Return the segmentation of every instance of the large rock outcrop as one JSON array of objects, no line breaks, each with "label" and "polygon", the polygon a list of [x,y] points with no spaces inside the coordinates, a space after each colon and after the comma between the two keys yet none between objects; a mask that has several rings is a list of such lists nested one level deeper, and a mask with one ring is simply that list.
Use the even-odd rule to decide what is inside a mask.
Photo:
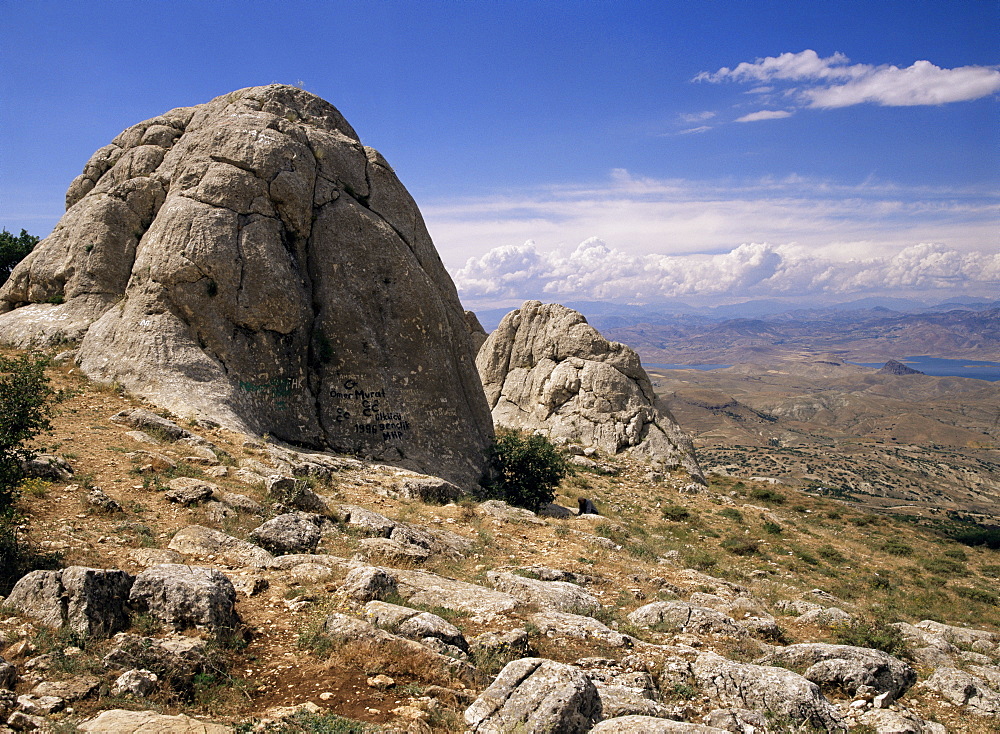
[{"label": "large rock outcrop", "polygon": [[594,447],[610,455],[624,452],[649,459],[653,464],[667,468],[681,466],[694,477],[703,479],[690,442],[665,406],[658,401],[637,354],[627,346],[606,340],[579,312],[560,305],[529,301],[507,315],[478,351],[477,365],[496,426],[545,432],[551,439],[562,439]]},{"label": "large rock outcrop", "polygon": [[467,484],[479,478],[493,429],[474,365],[474,353],[463,309],[411,197],[378,151],[364,146],[335,107],[303,90],[281,84],[237,90],[200,106],[175,109],[129,128],[96,152],[67,192],[67,211],[53,232],[18,266],[0,292],[0,340],[23,346],[82,340],[79,355],[82,370],[93,379],[116,382],[178,415],[211,419],[233,429],[409,466]]}]

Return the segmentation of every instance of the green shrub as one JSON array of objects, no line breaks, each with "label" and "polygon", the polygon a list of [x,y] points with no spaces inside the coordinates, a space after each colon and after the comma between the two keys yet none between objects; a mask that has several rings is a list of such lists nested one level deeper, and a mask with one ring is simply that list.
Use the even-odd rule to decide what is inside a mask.
[{"label": "green shrub", "polygon": [[753,488],[749,494],[750,498],[759,501],[772,504],[783,504],[786,500],[784,495],[772,489],[764,488]]},{"label": "green shrub", "polygon": [[768,534],[773,535],[777,535],[782,533],[783,529],[780,525],[772,521],[768,521],[763,524],[763,531]]},{"label": "green shrub", "polygon": [[15,582],[25,573],[36,568],[53,566],[57,560],[54,556],[38,554],[18,536],[18,526],[23,519],[16,507],[20,486],[25,477],[22,463],[33,455],[26,444],[38,434],[49,429],[50,404],[54,394],[44,373],[47,359],[41,356],[25,354],[14,358],[0,357],[0,594],[6,595]]},{"label": "green shrub", "polygon": [[755,555],[759,550],[759,542],[757,539],[738,536],[732,536],[721,541],[720,546],[727,551],[735,555],[742,556]]},{"label": "green shrub", "polygon": [[882,546],[882,550],[887,553],[893,555],[903,557],[912,555],[913,549],[910,545],[897,538],[888,538]]},{"label": "green shrub", "polygon": [[959,587],[954,588],[955,593],[959,596],[963,598],[975,601],[992,606],[997,606],[1000,602],[996,594],[974,587]]},{"label": "green shrub", "polygon": [[816,551],[819,556],[828,562],[833,563],[843,563],[846,559],[842,553],[831,545],[829,544],[824,544],[817,548]]},{"label": "green shrub", "polygon": [[731,520],[738,524],[744,524],[744,517],[740,511],[734,508],[728,507],[719,511],[718,515]]},{"label": "green shrub", "polygon": [[30,253],[39,240],[39,237],[28,234],[26,230],[22,229],[20,235],[16,237],[5,229],[0,232],[0,286],[5,282],[16,265]]},{"label": "green shrub", "polygon": [[905,639],[899,629],[893,626],[883,619],[875,616],[863,616],[834,628],[834,636],[840,644],[876,649],[898,657],[909,657],[910,651]]},{"label": "green shrub", "polygon": [[497,434],[491,457],[492,476],[484,481],[484,497],[502,500],[510,504],[536,511],[543,505],[553,501],[556,488],[567,472],[567,462],[558,450],[545,436],[506,429],[500,429]]},{"label": "green shrub", "polygon": [[681,522],[691,518],[691,513],[687,508],[677,505],[666,505],[662,507],[661,512],[664,519],[675,522]]}]

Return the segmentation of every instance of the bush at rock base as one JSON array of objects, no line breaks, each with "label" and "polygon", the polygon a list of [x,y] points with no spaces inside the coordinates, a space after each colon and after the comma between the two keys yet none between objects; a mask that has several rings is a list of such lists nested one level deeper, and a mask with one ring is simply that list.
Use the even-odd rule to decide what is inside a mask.
[{"label": "bush at rock base", "polygon": [[18,537],[17,527],[22,519],[16,508],[20,484],[25,477],[22,463],[31,457],[31,451],[24,446],[28,441],[49,428],[50,404],[54,394],[44,373],[48,360],[38,355],[23,354],[12,358],[0,356],[0,593],[5,595],[22,575],[32,569],[54,567],[56,558],[48,556],[40,556]]},{"label": "bush at rock base", "polygon": [[543,505],[553,501],[556,488],[567,472],[567,462],[547,437],[537,434],[528,434],[508,429],[499,429],[492,451],[491,458],[492,477],[485,482],[482,499],[500,499],[510,504],[536,511]]}]

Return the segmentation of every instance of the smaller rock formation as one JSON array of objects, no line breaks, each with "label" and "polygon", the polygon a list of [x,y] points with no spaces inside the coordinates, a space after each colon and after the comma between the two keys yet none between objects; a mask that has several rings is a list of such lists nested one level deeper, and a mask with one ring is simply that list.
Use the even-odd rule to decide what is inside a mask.
[{"label": "smaller rock formation", "polygon": [[135,578],[124,571],[73,566],[57,571],[36,570],[21,578],[14,587],[6,601],[6,605],[38,620],[43,624],[53,627],[65,626],[77,634],[97,638],[108,637],[128,626],[127,600]]},{"label": "smaller rock formation", "polygon": [[539,732],[573,732],[590,730],[601,718],[601,701],[595,686],[585,674],[577,668],[550,660],[535,658],[524,658],[508,664],[494,681],[466,711],[464,717],[472,732],[496,734],[512,731]]},{"label": "smaller rock formation", "polygon": [[649,459],[654,466],[666,468],[681,467],[700,481],[704,481],[689,438],[685,435],[663,403],[657,399],[637,354],[625,345],[608,341],[586,322],[584,315],[560,305],[529,301],[505,317],[479,350],[477,364],[495,425],[544,433],[554,440],[560,439],[593,447],[612,455],[624,452]]},{"label": "smaller rock formation", "polygon": [[882,368],[878,370],[877,374],[900,375],[923,375],[924,373],[895,360],[889,359]]},{"label": "smaller rock formation", "polygon": [[225,575],[214,569],[176,564],[161,564],[145,570],[136,577],[130,596],[130,602],[135,610],[147,613],[179,630],[197,626],[217,630],[231,630],[237,628],[240,621],[235,609],[236,593],[232,584]]}]

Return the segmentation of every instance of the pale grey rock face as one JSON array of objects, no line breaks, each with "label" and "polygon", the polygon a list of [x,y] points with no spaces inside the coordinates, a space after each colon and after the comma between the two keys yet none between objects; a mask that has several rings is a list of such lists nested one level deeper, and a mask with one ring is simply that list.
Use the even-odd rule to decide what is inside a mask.
[{"label": "pale grey rock face", "polygon": [[416,205],[380,153],[361,144],[356,133],[333,106],[304,90],[276,84],[239,90],[194,107],[177,109],[131,127],[94,155],[67,192],[68,209],[54,231],[17,267],[0,291],[0,340],[22,345],[81,339],[79,358],[82,371],[95,380],[115,382],[180,416],[214,421],[228,428],[320,449],[360,455],[444,477],[462,486],[473,486],[481,476],[494,432],[475,366],[472,340],[456,290],[431,241]]},{"label": "pale grey rock face", "polygon": [[880,650],[843,645],[819,643],[803,643],[775,649],[757,662],[766,665],[777,665],[795,668],[805,668],[804,677],[820,686],[843,690],[853,693],[863,686],[872,688],[879,693],[888,693],[890,701],[896,699],[917,681],[917,673],[910,665]]},{"label": "pale grey rock face", "polygon": [[240,621],[235,609],[236,593],[232,584],[225,575],[214,569],[176,564],[162,564],[145,570],[137,576],[129,598],[132,605],[138,612],[145,612],[179,630],[197,626],[212,629],[235,629]]},{"label": "pale grey rock face", "polygon": [[0,689],[6,689],[13,690],[18,679],[18,675],[16,667],[0,656]]},{"label": "pale grey rock face", "polygon": [[650,460],[654,466],[666,468],[679,467],[704,482],[691,442],[656,395],[636,353],[625,345],[605,340],[579,313],[560,305],[529,301],[507,315],[478,351],[477,365],[496,426],[544,432],[553,440],[561,439],[596,448],[610,455],[626,452]]},{"label": "pale grey rock face", "polygon": [[5,603],[9,606],[51,627],[65,626],[79,634],[97,638],[109,637],[129,624],[127,604],[134,577],[124,571],[73,566],[57,571],[34,571],[21,578],[13,588]]},{"label": "pale grey rock face", "polygon": [[786,718],[796,725],[807,724],[822,731],[837,732],[847,731],[837,708],[826,699],[815,684],[794,672],[781,668],[733,662],[710,652],[698,655],[691,668],[697,686],[703,694],[723,705],[756,711],[778,718]]},{"label": "pale grey rock face", "polygon": [[500,734],[513,731],[538,732],[550,732],[554,734],[571,734],[587,731],[601,718],[601,702],[595,686],[583,672],[572,666],[539,658],[524,658],[509,663],[493,682],[465,712],[464,717],[472,732],[487,734]]}]

